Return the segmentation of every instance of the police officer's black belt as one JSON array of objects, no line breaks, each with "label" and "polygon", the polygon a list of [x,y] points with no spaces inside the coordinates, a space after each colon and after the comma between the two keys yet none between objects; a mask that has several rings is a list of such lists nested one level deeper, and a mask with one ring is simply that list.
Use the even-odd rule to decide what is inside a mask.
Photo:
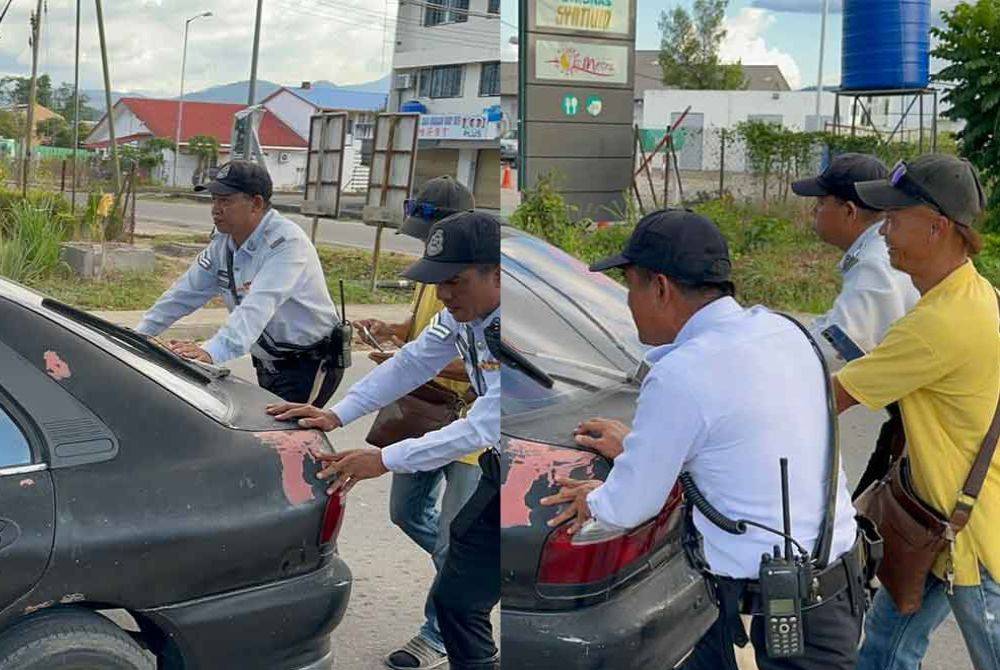
[{"label": "police officer's black belt", "polygon": [[[863,543],[860,536],[850,550],[821,570],[813,574],[812,594],[809,601],[803,603],[802,608],[804,612],[820,606],[844,592],[853,585],[859,594],[863,592],[865,579],[863,564],[865,559]],[[764,612],[760,599],[760,587],[757,580],[746,580],[746,587],[740,613],[751,615],[760,615]]]}]

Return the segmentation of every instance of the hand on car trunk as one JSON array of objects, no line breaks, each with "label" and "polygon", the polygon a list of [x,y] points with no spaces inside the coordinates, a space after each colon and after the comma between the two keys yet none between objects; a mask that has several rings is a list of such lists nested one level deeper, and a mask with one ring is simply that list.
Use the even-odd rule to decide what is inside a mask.
[{"label": "hand on car trunk", "polygon": [[214,363],[212,356],[206,351],[194,343],[189,341],[185,341],[171,340],[168,345],[171,351],[178,355],[188,359],[198,360],[210,364]]},{"label": "hand on car trunk", "polygon": [[389,472],[382,460],[381,450],[373,447],[348,450],[334,454],[318,454],[318,458],[327,466],[316,476],[324,480],[336,476],[337,478],[326,492],[331,495],[339,489],[345,494],[351,490],[357,481],[378,477]]},{"label": "hand on car trunk", "polygon": [[568,531],[571,535],[579,531],[585,522],[592,517],[587,500],[587,495],[604,483],[599,480],[578,480],[567,478],[560,478],[555,481],[562,488],[555,494],[541,499],[539,503],[546,507],[565,503],[566,507],[556,516],[547,523],[551,527],[555,527],[567,521],[571,521]]},{"label": "hand on car trunk", "polygon": [[613,460],[623,452],[623,441],[630,431],[629,427],[619,421],[601,418],[594,418],[580,424],[574,432],[575,441],[579,445],[596,451],[607,458]]},{"label": "hand on car trunk", "polygon": [[305,403],[277,403],[266,405],[266,412],[277,420],[282,421],[289,421],[298,419],[298,426],[305,428],[316,428],[328,432],[343,426],[339,417],[331,411],[321,409]]}]

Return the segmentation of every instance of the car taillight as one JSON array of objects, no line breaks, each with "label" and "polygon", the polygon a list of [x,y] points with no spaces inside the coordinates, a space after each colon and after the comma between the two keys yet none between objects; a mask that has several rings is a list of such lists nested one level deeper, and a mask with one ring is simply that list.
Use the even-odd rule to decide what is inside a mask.
[{"label": "car taillight", "polygon": [[320,544],[326,544],[335,541],[341,528],[344,516],[344,504],[343,495],[339,490],[332,495],[328,496],[327,506],[324,515],[320,538]]},{"label": "car taillight", "polygon": [[645,524],[626,532],[610,532],[586,527],[574,535],[568,535],[568,525],[561,526],[548,536],[542,552],[538,574],[538,583],[557,585],[587,584],[605,581],[646,557],[663,544],[669,532],[675,525],[681,499],[680,488],[675,486],[660,513]]}]

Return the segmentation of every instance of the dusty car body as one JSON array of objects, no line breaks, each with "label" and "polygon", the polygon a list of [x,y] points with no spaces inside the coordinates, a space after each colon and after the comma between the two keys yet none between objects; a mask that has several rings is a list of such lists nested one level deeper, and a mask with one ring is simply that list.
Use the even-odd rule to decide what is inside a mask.
[{"label": "dusty car body", "polygon": [[613,464],[598,454],[575,447],[571,433],[580,421],[599,416],[630,422],[638,393],[643,346],[638,342],[625,301],[625,291],[609,278],[588,272],[583,264],[550,245],[512,229],[505,229],[502,238],[504,338],[555,381],[548,390],[517,370],[503,368],[502,625],[504,665],[529,670],[556,668],[670,668],[681,662],[716,618],[715,602],[702,576],[690,567],[682,547],[683,498],[678,487],[669,494],[659,515],[630,532],[567,535],[565,526],[553,530],[546,526],[558,508],[540,506],[539,499],[556,491],[557,478],[605,479]]},{"label": "dusty car body", "polygon": [[[351,591],[352,575],[335,548],[344,509],[341,499],[326,497],[313,452],[330,448],[323,434],[272,421],[262,410],[275,397],[251,384],[181,360],[144,337],[50,301],[15,284],[0,280],[0,574],[0,668],[92,667],[111,668],[310,670],[333,667],[330,633],[343,617]],[[75,656],[45,655],[49,640],[64,632],[83,650]]]}]

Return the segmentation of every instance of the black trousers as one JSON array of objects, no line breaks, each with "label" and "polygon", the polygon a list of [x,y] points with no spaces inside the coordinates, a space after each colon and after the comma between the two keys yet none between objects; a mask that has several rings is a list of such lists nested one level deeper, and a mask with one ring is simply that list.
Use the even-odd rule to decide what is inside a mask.
[{"label": "black trousers", "polygon": [[[303,403],[309,401],[321,365],[328,365],[325,361],[306,359],[287,361],[280,361],[274,364],[276,371],[271,371],[262,360],[252,357],[259,385],[288,402]],[[344,374],[344,368],[327,368],[318,393],[312,404],[317,407],[324,407],[338,387]]]},{"label": "black trousers", "polygon": [[[846,590],[821,605],[803,612],[805,655],[792,658],[774,659],[767,657],[764,623],[764,617],[753,616],[749,639],[753,644],[758,670],[854,670],[858,657],[858,646],[862,629],[863,609],[852,603],[851,591]],[[738,670],[733,645],[745,646],[747,638],[739,613],[738,602],[745,587],[741,580],[720,579],[718,584],[719,618],[706,633],[682,666],[682,670]]]},{"label": "black trousers", "polygon": [[500,670],[498,651],[494,641],[490,615],[500,598],[500,527],[499,462],[494,451],[488,451],[479,459],[484,471],[476,490],[451,524],[449,545],[445,562],[437,577],[431,593],[451,670]]}]

